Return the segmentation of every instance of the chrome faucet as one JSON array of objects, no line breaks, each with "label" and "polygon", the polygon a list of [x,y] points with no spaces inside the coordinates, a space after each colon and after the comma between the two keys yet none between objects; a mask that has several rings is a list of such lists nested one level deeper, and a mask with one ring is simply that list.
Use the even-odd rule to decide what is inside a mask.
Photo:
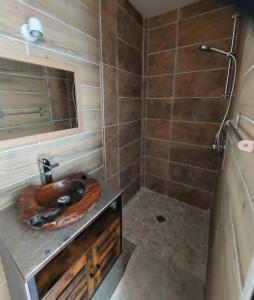
[{"label": "chrome faucet", "polygon": [[50,159],[44,158],[40,159],[39,158],[40,167],[41,165],[41,170],[43,174],[43,180],[44,184],[49,184],[53,182],[52,172],[52,168],[53,169],[59,166],[59,163],[57,163],[51,164]]}]

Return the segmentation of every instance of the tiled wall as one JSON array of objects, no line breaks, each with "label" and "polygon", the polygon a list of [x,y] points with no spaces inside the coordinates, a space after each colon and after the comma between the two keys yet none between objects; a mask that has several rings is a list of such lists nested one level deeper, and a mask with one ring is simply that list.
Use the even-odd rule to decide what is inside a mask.
[{"label": "tiled wall", "polygon": [[[243,294],[248,290],[248,284],[253,290],[254,269],[250,267],[254,254],[253,229],[254,231],[254,188],[253,184],[254,164],[253,153],[249,153],[240,151],[237,146],[237,142],[231,131],[228,135],[226,151],[223,164],[221,168],[216,200],[212,210],[209,260],[207,278],[206,299],[211,300],[236,299],[253,299],[249,296]],[[253,87],[254,83],[254,27],[253,22],[250,22],[244,31],[242,44],[241,66],[239,73],[238,85],[231,118],[235,120],[236,114],[240,112],[247,117],[254,121],[254,91]],[[239,131],[242,138],[254,140],[254,124],[242,119],[240,123]]]},{"label": "tiled wall", "polygon": [[125,190],[124,195],[124,201],[128,201],[140,188],[141,179],[140,175],[141,161],[141,149],[142,89],[142,69],[143,47],[143,38],[142,17],[127,0],[101,0],[101,23],[102,45],[103,73],[104,97],[104,110],[105,144],[106,158],[105,160],[107,180],[111,181],[120,182],[120,186]]},{"label": "tiled wall", "polygon": [[[19,190],[30,184],[41,183],[37,160],[39,155],[44,154],[49,155],[55,161],[60,163],[60,167],[56,168],[53,175],[56,179],[68,174],[81,170],[93,173],[97,171],[98,176],[103,176],[104,172],[103,163],[101,108],[99,64],[100,60],[99,41],[99,1],[81,0],[70,0],[66,1],[56,0],[26,0],[20,1],[10,0],[1,2],[0,19],[0,44],[1,50],[5,50],[16,55],[21,54],[44,59],[48,58],[60,62],[72,64],[78,67],[81,83],[79,87],[82,99],[82,114],[84,122],[84,131],[77,135],[46,141],[42,141],[5,150],[0,152],[0,207],[10,204],[14,199]],[[39,17],[44,27],[45,40],[32,45],[25,43],[20,32],[20,26],[31,16]],[[0,299],[7,300],[9,296],[4,274],[0,265]]]},{"label": "tiled wall", "polygon": [[201,1],[147,20],[145,33],[146,39],[145,93],[143,110],[144,125],[143,162],[144,185],[148,188],[170,197],[204,209],[208,209],[212,201],[217,171],[218,159],[217,155],[212,149],[219,122],[222,120],[226,102],[220,98],[224,92],[227,70],[227,59],[219,54],[202,52],[197,49],[203,43],[229,51],[233,27],[232,8],[220,6],[212,1]]}]

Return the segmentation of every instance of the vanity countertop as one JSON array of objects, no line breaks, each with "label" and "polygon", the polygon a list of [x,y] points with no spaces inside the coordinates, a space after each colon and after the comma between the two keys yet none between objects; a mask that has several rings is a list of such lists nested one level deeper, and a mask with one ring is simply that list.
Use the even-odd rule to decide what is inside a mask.
[{"label": "vanity countertop", "polygon": [[7,249],[12,257],[24,279],[27,280],[33,276],[57,254],[81,232],[93,222],[99,214],[113,202],[121,193],[121,189],[114,184],[110,184],[102,183],[102,195],[94,208],[89,212],[78,222],[63,229],[52,231],[38,231],[29,227],[25,224],[21,222],[18,216],[18,211],[15,205],[10,206],[0,212],[0,241]]}]

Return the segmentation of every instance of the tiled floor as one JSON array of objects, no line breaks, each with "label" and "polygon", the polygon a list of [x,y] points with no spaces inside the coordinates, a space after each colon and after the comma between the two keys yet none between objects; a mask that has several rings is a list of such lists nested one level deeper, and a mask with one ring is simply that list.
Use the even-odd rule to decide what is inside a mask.
[{"label": "tiled floor", "polygon": [[[124,208],[123,226],[124,236],[128,239],[136,244],[137,246],[130,260],[125,273],[111,300],[199,300],[203,299],[203,290],[205,279],[207,253],[209,213],[174,200],[170,200],[158,194],[146,189],[142,189]],[[162,216],[166,219],[160,223],[156,217]]]}]

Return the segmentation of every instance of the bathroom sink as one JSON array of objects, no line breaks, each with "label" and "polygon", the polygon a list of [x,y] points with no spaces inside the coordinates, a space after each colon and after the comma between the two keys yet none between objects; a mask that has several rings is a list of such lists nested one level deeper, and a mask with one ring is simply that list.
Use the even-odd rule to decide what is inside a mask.
[{"label": "bathroom sink", "polygon": [[90,210],[91,210],[99,199],[101,192],[100,184],[94,179],[88,179],[84,173],[77,173],[69,176],[59,181],[53,183],[42,185],[33,185],[26,188],[21,192],[17,198],[16,202],[19,209],[19,215],[22,221],[23,221],[30,226],[37,229],[50,230],[61,228],[78,221],[81,218]]}]

